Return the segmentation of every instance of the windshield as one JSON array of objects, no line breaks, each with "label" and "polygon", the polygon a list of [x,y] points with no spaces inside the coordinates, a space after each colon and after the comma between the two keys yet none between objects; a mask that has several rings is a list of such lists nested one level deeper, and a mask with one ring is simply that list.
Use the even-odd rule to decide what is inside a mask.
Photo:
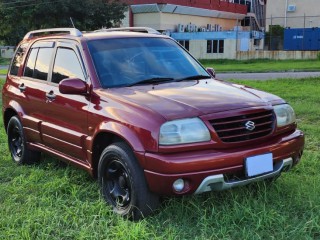
[{"label": "windshield", "polygon": [[88,42],[89,49],[95,65],[102,87],[107,88],[127,86],[132,86],[138,83],[148,84],[148,80],[157,79],[159,83],[162,79],[167,82],[172,79],[172,81],[180,79],[184,79],[193,76],[199,76],[210,77],[205,69],[200,65],[183,49],[172,39],[162,38],[155,38],[150,37],[146,38],[130,38],[93,40]]}]

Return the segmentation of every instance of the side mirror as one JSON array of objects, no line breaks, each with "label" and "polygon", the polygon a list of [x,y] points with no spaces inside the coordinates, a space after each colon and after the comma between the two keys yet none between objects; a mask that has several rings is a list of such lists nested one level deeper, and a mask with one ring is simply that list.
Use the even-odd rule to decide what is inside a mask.
[{"label": "side mirror", "polygon": [[212,68],[206,68],[206,71],[214,78],[216,78],[216,74],[214,69]]},{"label": "side mirror", "polygon": [[60,93],[65,94],[69,94],[82,95],[87,94],[88,89],[88,85],[83,80],[76,78],[69,78],[62,80],[59,84],[59,89]]}]

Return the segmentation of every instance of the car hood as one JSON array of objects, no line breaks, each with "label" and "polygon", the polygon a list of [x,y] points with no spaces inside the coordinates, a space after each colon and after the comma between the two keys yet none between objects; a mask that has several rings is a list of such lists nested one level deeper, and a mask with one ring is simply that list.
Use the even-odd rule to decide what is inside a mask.
[{"label": "car hood", "polygon": [[168,120],[199,116],[218,112],[251,107],[267,106],[274,102],[284,101],[277,96],[243,86],[210,79],[202,80],[177,82],[154,85],[143,85],[139,86],[104,90],[101,92],[107,92],[116,99],[122,102],[132,103],[132,104],[146,107],[160,114]]}]

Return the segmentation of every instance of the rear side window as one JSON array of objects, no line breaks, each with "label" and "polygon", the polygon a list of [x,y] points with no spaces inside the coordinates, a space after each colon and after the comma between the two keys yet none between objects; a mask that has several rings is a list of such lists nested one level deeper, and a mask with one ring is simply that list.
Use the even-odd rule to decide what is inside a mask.
[{"label": "rear side window", "polygon": [[68,78],[78,78],[84,80],[85,80],[85,78],[78,58],[76,54],[72,49],[64,48],[58,48],[54,65],[52,77],[52,82],[57,84],[62,80]]},{"label": "rear side window", "polygon": [[15,76],[19,74],[18,73],[20,67],[22,63],[23,58],[27,48],[28,44],[21,44],[18,48],[14,57],[12,61],[11,69],[10,70],[10,74]]}]

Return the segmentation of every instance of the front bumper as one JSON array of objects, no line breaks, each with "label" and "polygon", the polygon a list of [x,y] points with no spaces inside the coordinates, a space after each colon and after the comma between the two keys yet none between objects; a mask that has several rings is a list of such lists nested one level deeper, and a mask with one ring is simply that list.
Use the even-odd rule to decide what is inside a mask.
[{"label": "front bumper", "polygon": [[[254,146],[247,146],[239,149],[235,149],[196,151],[171,154],[157,154],[145,153],[145,174],[149,187],[151,191],[161,195],[178,195],[200,193],[207,191],[228,189],[233,187],[245,185],[249,183],[278,176],[282,171],[287,170],[299,162],[304,146],[304,136],[303,132],[296,130],[295,132],[282,138]],[[273,172],[256,177],[250,178],[242,178],[236,181],[229,181],[227,176],[235,174],[240,174],[244,173],[244,160],[248,157],[271,152],[273,155]],[[184,189],[177,193],[173,188],[173,183],[178,179],[183,179],[185,183]]]},{"label": "front bumper", "polygon": [[293,165],[293,160],[292,158],[288,158],[278,162],[274,165],[274,169],[272,172],[262,175],[256,177],[239,180],[225,181],[224,176],[225,175],[221,174],[210,176],[204,179],[198,188],[195,192],[195,194],[199,194],[204,192],[213,191],[217,191],[226,190],[234,187],[243,186],[253,182],[255,182],[271,178],[275,178],[280,175],[282,171],[289,171]]}]

